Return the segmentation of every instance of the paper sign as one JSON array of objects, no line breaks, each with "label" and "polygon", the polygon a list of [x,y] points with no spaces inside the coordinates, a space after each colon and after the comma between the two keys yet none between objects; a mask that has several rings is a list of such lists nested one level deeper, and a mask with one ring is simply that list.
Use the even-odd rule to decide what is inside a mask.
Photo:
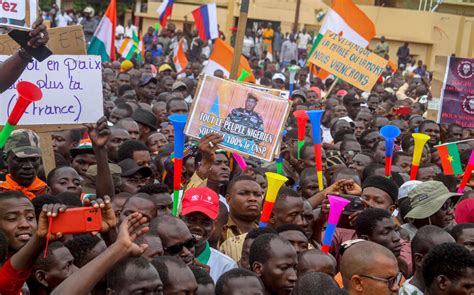
[{"label": "paper sign", "polygon": [[327,31],[323,38],[309,59],[310,62],[352,85],[364,91],[369,92],[385,69],[388,61],[371,52],[332,32]]},{"label": "paper sign", "polygon": [[446,72],[441,94],[440,104],[441,104],[440,112],[438,114],[438,122],[442,124],[447,124],[456,123],[464,127],[474,127],[474,59],[451,57],[448,60],[446,67]]},{"label": "paper sign", "polygon": [[[101,72],[102,66],[100,57],[91,55],[79,56],[53,55],[41,63],[34,61],[28,64],[27,68],[19,79],[34,83],[43,91],[43,98],[39,102],[35,102],[30,105],[18,124],[22,125],[74,124],[91,123],[96,122],[103,114],[102,76]],[[16,83],[0,95],[0,124],[4,124],[13,108],[18,97]],[[0,56],[0,61],[6,60],[9,56]]]},{"label": "paper sign", "polygon": [[190,116],[184,131],[186,135],[199,139],[208,134],[214,132],[222,134],[224,138],[222,145],[224,149],[261,159],[269,162],[273,160],[274,156],[277,151],[290,109],[291,105],[289,101],[267,93],[253,89],[242,84],[210,76],[203,76],[192,106]]},{"label": "paper sign", "polygon": [[[75,25],[71,26],[48,29],[49,39],[47,46],[55,54],[82,55],[86,55],[85,36],[81,25]],[[0,55],[11,55],[17,51],[20,47],[15,41],[5,34],[6,35],[0,35]]]},{"label": "paper sign", "polygon": [[[30,29],[32,24],[36,19],[36,13],[37,5],[36,0],[0,0],[0,25],[8,27],[26,29]],[[29,12],[29,14],[26,13]]]}]

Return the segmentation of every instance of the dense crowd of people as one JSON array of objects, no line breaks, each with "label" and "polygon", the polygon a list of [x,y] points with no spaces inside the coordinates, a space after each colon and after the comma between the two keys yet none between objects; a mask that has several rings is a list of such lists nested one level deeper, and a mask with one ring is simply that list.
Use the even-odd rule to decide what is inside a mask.
[{"label": "dense crowd of people", "polygon": [[[474,145],[474,129],[455,124],[443,125],[426,118],[427,104],[431,99],[429,74],[419,75],[412,66],[388,67],[370,93],[363,92],[340,80],[330,89],[335,79],[320,80],[302,63],[297,75],[295,90],[292,94],[292,110],[324,110],[321,126],[323,140],[324,188],[319,189],[310,123],[299,156],[296,119],[290,114],[281,148],[283,174],[289,179],[279,191],[267,227],[258,226],[267,184],[265,172],[276,171],[276,165],[249,158],[243,172],[227,151],[219,148],[224,136],[216,133],[208,134],[198,141],[187,139],[183,158],[182,191],[178,217],[172,215],[174,129],[168,115],[189,113],[201,71],[208,61],[196,33],[187,46],[188,66],[183,73],[176,73],[166,55],[183,35],[170,23],[160,35],[164,55],[152,55],[158,40],[150,37],[151,46],[143,64],[127,60],[102,63],[104,118],[80,128],[51,133],[57,168],[48,172],[43,167],[38,135],[27,129],[14,130],[3,150],[4,181],[0,185],[0,294],[225,294],[399,294],[403,295],[474,294],[474,176],[470,177],[464,194],[456,194],[461,175],[444,175],[436,144],[466,140],[457,144],[462,164],[466,166]],[[289,89],[288,65],[295,65],[307,49],[295,45],[296,55],[287,55],[285,42],[294,43],[294,36],[276,38],[278,29],[270,35],[267,25],[262,32],[262,53],[280,41],[282,45],[274,60],[249,48],[250,65],[259,85],[282,90]],[[101,211],[101,230],[91,233],[51,233],[51,224],[71,208],[91,207]],[[333,238],[329,255],[320,250],[330,207],[327,194],[342,195],[352,200],[350,208],[343,213]],[[396,141],[391,177],[384,177],[385,141],[378,131],[388,124],[397,126],[402,132]],[[413,132],[428,134],[430,139],[424,148],[416,180],[409,180],[414,145]],[[14,55],[13,62],[26,65],[23,56]],[[409,108],[409,114],[399,112],[401,107]],[[214,76],[223,77],[222,71],[215,71]]]}]

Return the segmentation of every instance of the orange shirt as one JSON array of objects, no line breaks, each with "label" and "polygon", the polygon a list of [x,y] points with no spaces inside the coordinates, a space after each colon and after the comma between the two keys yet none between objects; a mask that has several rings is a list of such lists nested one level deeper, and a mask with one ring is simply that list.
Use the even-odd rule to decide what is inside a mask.
[{"label": "orange shirt", "polygon": [[263,43],[266,44],[271,45],[273,39],[274,33],[273,29],[269,28],[269,29],[267,28],[263,30],[262,35],[263,39]]}]

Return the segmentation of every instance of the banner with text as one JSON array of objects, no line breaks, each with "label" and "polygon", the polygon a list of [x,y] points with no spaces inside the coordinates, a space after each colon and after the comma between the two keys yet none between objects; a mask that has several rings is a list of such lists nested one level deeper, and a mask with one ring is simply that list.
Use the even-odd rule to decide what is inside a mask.
[{"label": "banner with text", "polygon": [[474,59],[461,58],[453,57],[449,57],[446,67],[446,71],[442,89],[441,92],[440,103],[441,107],[438,116],[438,122],[442,124],[447,124],[456,123],[464,127],[474,127]]},{"label": "banner with text", "polygon": [[369,93],[380,76],[384,71],[387,65],[388,61],[371,52],[368,50],[357,45],[335,33],[327,31],[323,38],[309,59],[310,62],[334,75],[335,76],[356,87]]},{"label": "banner with text", "polygon": [[[101,72],[102,66],[100,57],[88,55],[82,56],[54,55],[40,63],[35,60],[29,64],[19,79],[36,84],[43,92],[43,99],[31,104],[20,121],[19,125],[71,124],[93,123],[97,121],[103,114],[102,76]],[[0,108],[4,111],[0,113],[0,124],[4,124],[13,108],[18,97],[16,83],[0,95]],[[9,56],[0,56],[0,62],[6,60]]]},{"label": "banner with text", "polygon": [[269,162],[273,160],[278,148],[286,121],[292,104],[287,100],[231,81],[209,76],[204,76],[201,82],[192,106],[189,119],[185,128],[185,135],[198,139],[210,133],[216,132],[225,136],[221,146],[225,149],[258,158]]}]

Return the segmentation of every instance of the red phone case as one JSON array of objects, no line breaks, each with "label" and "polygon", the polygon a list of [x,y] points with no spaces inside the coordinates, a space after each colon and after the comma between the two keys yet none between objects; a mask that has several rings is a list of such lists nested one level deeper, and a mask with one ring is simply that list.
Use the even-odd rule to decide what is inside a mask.
[{"label": "red phone case", "polygon": [[51,233],[73,234],[93,232],[96,231],[100,231],[102,227],[102,223],[101,210],[90,207],[84,207],[82,208],[76,208],[66,209],[66,211],[60,214],[56,217],[52,219]]}]

